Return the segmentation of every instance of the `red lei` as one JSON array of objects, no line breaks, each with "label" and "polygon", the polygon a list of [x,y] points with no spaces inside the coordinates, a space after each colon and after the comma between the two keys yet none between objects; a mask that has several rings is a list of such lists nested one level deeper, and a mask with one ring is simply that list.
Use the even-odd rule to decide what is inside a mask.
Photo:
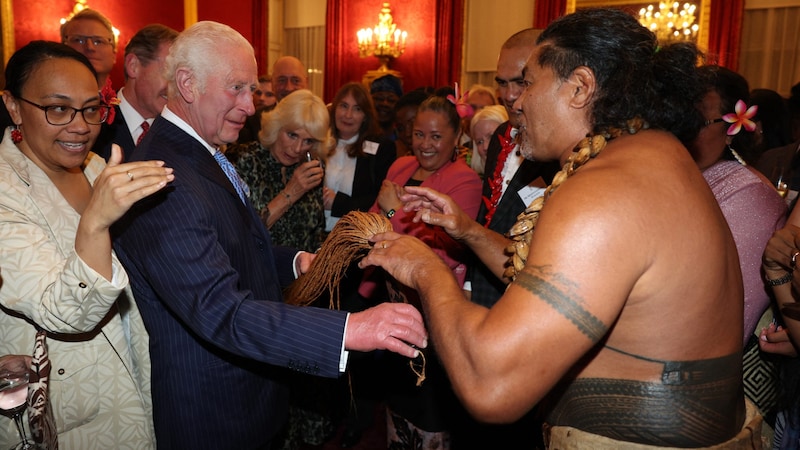
[{"label": "red lei", "polygon": [[116,97],[116,93],[113,88],[110,76],[106,79],[106,83],[100,91],[101,102],[109,107],[109,112],[106,121],[107,124],[112,124],[114,120],[116,111],[114,107],[115,106],[120,104],[120,100]]},{"label": "red lei", "polygon": [[484,196],[482,200],[487,208],[487,213],[485,217],[485,228],[489,227],[498,204],[502,195],[503,178],[502,173],[506,161],[509,155],[515,146],[514,140],[511,136],[512,127],[509,124],[504,135],[499,135],[501,150],[498,156],[497,163],[492,178],[489,179],[489,185],[491,189],[491,199]]}]

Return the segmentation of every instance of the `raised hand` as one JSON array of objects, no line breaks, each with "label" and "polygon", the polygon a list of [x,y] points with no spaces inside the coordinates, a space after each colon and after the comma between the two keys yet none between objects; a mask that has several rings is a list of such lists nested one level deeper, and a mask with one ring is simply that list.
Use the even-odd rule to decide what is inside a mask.
[{"label": "raised hand", "polygon": [[122,151],[118,145],[114,144],[106,167],[95,181],[91,198],[82,216],[82,221],[93,224],[101,229],[107,229],[126,212],[137,201],[152,194],[165,187],[174,177],[172,168],[164,167],[164,161],[146,161],[122,163]]},{"label": "raised hand", "polygon": [[405,204],[405,211],[416,211],[414,222],[422,221],[429,224],[443,227],[452,238],[458,240],[463,240],[469,229],[478,224],[460,208],[453,199],[446,195],[429,188],[409,186],[405,188],[405,194],[400,198]]},{"label": "raised hand", "polygon": [[324,171],[319,160],[312,160],[301,164],[296,168],[290,180],[287,184],[285,190],[291,197],[293,202],[307,192],[317,186],[322,182],[324,175]]},{"label": "raised hand", "polygon": [[419,354],[417,348],[427,348],[427,333],[424,326],[421,313],[412,305],[397,303],[383,303],[379,305],[357,313],[350,314],[345,333],[345,348],[349,350],[362,351],[369,351],[381,349],[391,351],[413,359]]},{"label": "raised hand", "polygon": [[380,266],[401,283],[417,290],[421,283],[452,277],[452,273],[443,260],[424,243],[417,238],[392,232],[376,234],[370,240],[375,243],[372,249],[365,258],[359,262],[359,267]]}]

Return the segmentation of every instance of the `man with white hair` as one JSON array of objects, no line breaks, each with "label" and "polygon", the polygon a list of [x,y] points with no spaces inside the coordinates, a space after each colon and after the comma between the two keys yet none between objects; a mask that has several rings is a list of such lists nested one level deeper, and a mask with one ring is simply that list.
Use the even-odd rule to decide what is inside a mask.
[{"label": "man with white hair", "polygon": [[427,342],[419,311],[407,304],[386,304],[358,313],[289,306],[282,302],[281,290],[295,279],[295,273],[307,270],[313,255],[271,245],[271,238],[250,204],[245,186],[218,148],[235,140],[247,116],[254,113],[252,95],[258,79],[253,47],[233,28],[213,22],[199,22],[180,34],[167,57],[168,103],[135,153],[134,160],[156,158],[174,168],[175,181],[151,201],[138,203],[118,224],[114,247],[129,273],[137,302],[150,334],[155,426],[159,449],[267,448],[285,421],[288,407],[288,393],[278,377],[288,375],[284,368],[325,377],[338,377],[347,364],[347,350],[367,351],[384,348],[414,358]]}]

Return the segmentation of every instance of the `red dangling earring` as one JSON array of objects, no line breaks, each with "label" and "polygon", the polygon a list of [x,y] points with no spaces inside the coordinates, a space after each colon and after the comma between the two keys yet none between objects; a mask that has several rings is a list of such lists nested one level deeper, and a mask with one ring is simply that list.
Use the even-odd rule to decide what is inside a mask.
[{"label": "red dangling earring", "polygon": [[11,131],[11,137],[14,144],[19,144],[23,139],[23,137],[21,129],[16,125],[14,125]]}]

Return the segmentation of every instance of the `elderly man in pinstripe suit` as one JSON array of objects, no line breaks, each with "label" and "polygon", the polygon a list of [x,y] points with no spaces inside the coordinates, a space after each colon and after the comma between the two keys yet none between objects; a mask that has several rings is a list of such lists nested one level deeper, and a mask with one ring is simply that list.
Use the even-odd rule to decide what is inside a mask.
[{"label": "elderly man in pinstripe suit", "polygon": [[136,205],[115,228],[115,248],[129,273],[136,300],[150,334],[155,425],[159,449],[269,448],[271,439],[286,419],[288,393],[276,378],[287,369],[335,378],[346,368],[347,350],[387,349],[413,358],[428,341],[419,312],[408,304],[385,304],[357,314],[283,305],[280,291],[311,263],[312,255],[272,246],[270,237],[251,206],[235,172],[226,175],[226,159],[216,157],[220,146],[235,140],[247,116],[254,112],[251,94],[256,85],[256,65],[252,47],[240,34],[225,25],[202,21],[183,32],[175,42],[167,60],[168,104],[138,148],[134,159],[161,159],[174,169],[175,181],[159,195]]}]

